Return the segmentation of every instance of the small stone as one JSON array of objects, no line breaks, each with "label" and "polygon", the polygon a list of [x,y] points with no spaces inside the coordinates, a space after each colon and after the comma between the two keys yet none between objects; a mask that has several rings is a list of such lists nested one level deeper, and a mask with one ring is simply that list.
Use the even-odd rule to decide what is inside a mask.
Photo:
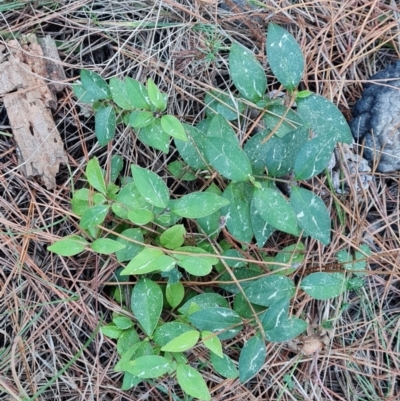
[{"label": "small stone", "polygon": [[350,122],[350,126],[353,136],[360,145],[364,144],[364,152],[363,156],[371,163],[377,166],[377,170],[381,172],[400,171],[400,60],[371,77],[369,81],[379,81],[374,83],[365,83],[362,97],[357,102],[353,110],[353,115],[354,119]]}]

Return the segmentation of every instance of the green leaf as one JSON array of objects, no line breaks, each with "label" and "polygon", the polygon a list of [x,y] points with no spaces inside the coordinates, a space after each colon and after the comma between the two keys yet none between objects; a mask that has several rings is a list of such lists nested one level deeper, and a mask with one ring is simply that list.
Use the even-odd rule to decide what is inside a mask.
[{"label": "green leaf", "polygon": [[276,136],[281,137],[285,136],[286,134],[295,130],[304,125],[301,118],[298,113],[291,109],[288,110],[287,106],[275,104],[271,104],[268,108],[263,118],[265,124],[271,131],[274,130]]},{"label": "green leaf", "polygon": [[122,244],[121,243],[111,239],[105,238],[99,238],[94,241],[91,245],[91,249],[96,252],[100,254],[108,255],[116,252],[124,248],[126,246]]},{"label": "green leaf", "polygon": [[[149,279],[144,278],[137,283],[133,289],[131,299],[131,309],[144,331],[149,336],[151,336],[159,320],[163,306],[163,295],[160,286]],[[132,372],[131,373],[138,376],[140,376]]]},{"label": "green leaf", "polygon": [[[119,263],[124,262],[132,259],[143,249],[143,245],[138,244],[137,242],[143,243],[144,241],[143,235],[140,229],[128,229],[121,232],[121,235],[129,239],[121,238],[123,237],[118,237],[117,241],[126,246],[120,250],[116,252],[116,256]],[[133,241],[129,241],[130,238]]]},{"label": "green leaf", "polygon": [[266,356],[266,347],[264,341],[260,335],[255,335],[249,340],[245,343],[241,351],[239,359],[239,374],[240,382],[244,383],[254,376],[260,371],[264,364]]},{"label": "green leaf", "polygon": [[325,169],[331,157],[336,142],[332,139],[327,139],[322,136],[319,136],[308,141],[303,145],[297,154],[294,167],[295,177],[296,180],[306,180],[315,176]]},{"label": "green leaf", "polygon": [[121,336],[124,331],[124,330],[118,327],[113,323],[111,323],[109,324],[101,327],[101,332],[106,336],[113,339],[117,339]]},{"label": "green leaf", "polygon": [[268,239],[274,231],[274,227],[269,224],[263,219],[261,217],[256,207],[254,197],[251,201],[250,208],[250,218],[252,229],[254,233],[258,247],[263,247]]},{"label": "green leaf", "polygon": [[101,167],[100,166],[97,158],[92,158],[88,163],[86,169],[86,174],[89,184],[98,191],[104,195],[106,194],[106,186]]},{"label": "green leaf", "polygon": [[220,115],[215,115],[211,120],[208,126],[207,133],[206,135],[209,137],[214,137],[222,139],[225,141],[230,142],[235,145],[239,147],[239,142],[237,137],[234,131],[226,120]]},{"label": "green leaf", "polygon": [[235,269],[245,267],[247,266],[247,262],[246,262],[242,260],[238,260],[230,259],[231,258],[238,258],[243,259],[244,257],[238,250],[234,249],[228,249],[222,253],[221,256],[223,256],[226,264],[230,267]]},{"label": "green leaf", "polygon": [[179,337],[182,334],[193,330],[193,328],[187,324],[175,321],[173,322],[165,323],[157,328],[154,334],[154,338],[153,339],[156,344],[163,346],[167,344],[175,338]]},{"label": "green leaf", "polygon": [[146,355],[129,362],[126,366],[126,371],[133,375],[142,379],[157,378],[163,375],[168,372],[171,368],[171,364],[169,360],[164,357],[155,355]]},{"label": "green leaf", "polygon": [[268,60],[273,73],[279,81],[287,90],[291,91],[297,87],[302,77],[304,69],[304,58],[300,47],[294,38],[289,32],[277,25],[269,22],[268,27],[267,41],[266,46]]},{"label": "green leaf", "polygon": [[218,259],[213,257],[207,256],[199,256],[202,254],[207,254],[207,252],[201,248],[188,246],[184,246],[176,249],[176,251],[185,252],[191,253],[188,255],[174,253],[173,256],[176,260],[176,262],[179,266],[183,268],[189,273],[196,276],[204,276],[210,273],[212,269],[212,266],[218,263]]},{"label": "green leaf", "polygon": [[167,168],[171,175],[179,180],[186,181],[193,181],[197,179],[197,177],[194,173],[192,169],[184,163],[179,160],[174,161],[168,164]]},{"label": "green leaf", "polygon": [[286,298],[279,299],[270,306],[267,311],[259,315],[259,319],[265,331],[270,331],[280,326],[284,322],[288,319],[289,305],[289,300],[290,299]]},{"label": "green leaf", "polygon": [[331,221],[329,213],[323,201],[316,195],[312,193],[312,192],[300,187],[294,186],[291,191],[290,202],[296,214],[297,220],[300,227],[303,228],[306,233],[326,245],[330,244],[330,235]]},{"label": "green leaf", "polygon": [[250,243],[253,237],[253,232],[251,223],[250,208],[250,204],[252,197],[253,187],[250,183],[242,182],[233,182],[228,185],[222,196],[229,201],[228,205],[224,207],[221,211],[226,217],[226,225],[230,233],[239,241],[246,243]]},{"label": "green leaf", "polygon": [[188,365],[182,364],[178,364],[176,373],[178,382],[184,392],[188,394],[189,396],[197,398],[197,399],[206,401],[211,400],[211,396],[207,387],[207,385],[203,378],[197,370]]},{"label": "green leaf", "polygon": [[82,216],[79,224],[82,229],[89,229],[98,225],[102,223],[105,219],[109,210],[109,206],[105,205],[98,205],[92,207],[84,212]]},{"label": "green leaf", "polygon": [[291,317],[293,318],[287,318],[280,322],[278,326],[271,330],[265,331],[265,335],[267,340],[271,342],[275,342],[279,343],[288,341],[298,336],[302,333],[307,329],[308,325],[305,321],[297,318]]},{"label": "green leaf", "polygon": [[130,211],[129,211],[127,216],[130,221],[137,225],[145,225],[154,220],[154,215],[150,210],[142,208],[138,208],[140,209],[134,209]]},{"label": "green leaf", "polygon": [[131,389],[132,388],[137,386],[142,380],[142,379],[135,376],[127,372],[125,372],[123,378],[123,382],[121,388],[121,390],[126,391]]},{"label": "green leaf", "polygon": [[304,91],[299,91],[296,96],[296,100],[299,99],[305,98],[310,96],[314,93],[308,90],[302,90]]},{"label": "green leaf", "polygon": [[244,47],[236,43],[233,43],[230,50],[229,57],[229,68],[231,77],[236,87],[243,97],[253,102],[256,102],[262,98],[266,90],[267,85],[267,81],[264,69],[255,57],[253,53],[248,50]]},{"label": "green leaf", "polygon": [[265,307],[262,306],[249,303],[242,293],[240,293],[235,296],[233,304],[233,310],[239,314],[242,318],[247,319],[254,319],[254,312],[256,313],[261,312],[265,310]]},{"label": "green leaf", "polygon": [[120,372],[124,371],[129,370],[130,364],[129,366],[130,361],[142,356],[151,355],[155,354],[152,347],[148,341],[141,342],[136,342],[132,345],[122,354],[120,359],[114,367],[114,372]]},{"label": "green leaf", "polygon": [[367,274],[366,273],[362,271],[365,270],[367,266],[367,260],[366,260],[371,254],[371,249],[365,244],[363,244],[359,246],[360,250],[361,251],[356,251],[355,254],[355,259],[351,269],[356,271],[358,270],[361,272],[354,272],[355,275],[361,277],[365,276]]},{"label": "green leaf", "polygon": [[222,340],[230,339],[236,336],[242,329],[242,320],[238,314],[229,308],[216,307],[215,307],[193,312],[189,317],[189,321],[197,328],[201,331],[209,331],[218,334],[218,337]]},{"label": "green leaf", "polygon": [[134,345],[139,343],[140,341],[139,337],[136,331],[133,327],[131,327],[123,332],[118,339],[117,344],[117,350],[119,354],[119,355],[123,355],[128,349]]},{"label": "green leaf", "polygon": [[126,330],[132,327],[134,323],[133,322],[130,318],[123,316],[117,316],[113,318],[113,323],[119,328],[123,330]]},{"label": "green leaf", "polygon": [[166,298],[168,303],[172,308],[176,308],[181,302],[182,301],[185,294],[185,289],[182,283],[181,282],[177,282],[175,283],[168,283],[166,287]]},{"label": "green leaf", "polygon": [[185,332],[169,342],[161,348],[161,351],[168,352],[183,352],[188,350],[192,348],[196,345],[199,338],[200,334],[196,329],[191,331]]},{"label": "green leaf", "polygon": [[185,141],[189,141],[187,136],[184,128],[181,122],[175,117],[171,115],[163,115],[161,118],[161,126],[164,131],[165,132],[169,135],[179,140]]},{"label": "green leaf", "polygon": [[161,122],[159,118],[155,118],[153,122],[140,129],[138,137],[143,143],[167,154],[169,150],[169,145],[170,139],[169,135],[165,133],[161,126]]},{"label": "green leaf", "polygon": [[238,146],[221,138],[213,137],[207,137],[205,140],[205,144],[206,148],[205,153],[210,164],[224,177],[234,181],[247,181],[252,173],[251,164],[245,152]]},{"label": "green leaf", "polygon": [[80,100],[86,103],[93,103],[98,100],[107,99],[111,99],[111,94],[110,89],[105,80],[99,75],[92,71],[84,70],[80,70],[80,78],[83,90],[87,93],[84,94],[85,100],[82,99]]},{"label": "green leaf", "polygon": [[126,88],[129,101],[132,107],[139,109],[150,110],[150,101],[147,90],[143,84],[138,81],[128,77],[125,81]]},{"label": "green leaf", "polygon": [[254,191],[254,198],[255,206],[261,217],[269,224],[273,227],[281,231],[295,235],[299,234],[297,223],[296,216],[290,204],[279,191],[271,188],[256,189]]},{"label": "green leaf", "polygon": [[[256,278],[262,275],[264,273],[258,269],[250,268],[242,268],[238,269],[234,269],[233,273],[235,277],[239,282],[242,288],[247,287],[256,281],[250,280],[248,279],[254,277]],[[237,283],[227,284],[222,284],[222,283],[218,285],[225,290],[231,293],[236,294],[240,293],[240,290],[236,284]],[[224,282],[225,281],[233,281],[229,273],[225,272],[220,276],[218,281]]]},{"label": "green leaf", "polygon": [[269,176],[278,177],[282,177],[290,173],[294,168],[296,157],[301,147],[308,139],[308,129],[301,127],[288,133],[283,137],[279,138],[274,148],[269,151],[266,160],[266,165]]},{"label": "green leaf", "polygon": [[229,379],[234,379],[238,376],[238,372],[234,363],[228,356],[224,354],[222,358],[219,357],[213,353],[211,355],[211,362],[216,372],[222,376]]},{"label": "green leaf", "polygon": [[73,256],[80,253],[84,251],[88,243],[84,238],[76,235],[71,235],[60,240],[56,242],[46,249],[61,256]]},{"label": "green leaf", "polygon": [[176,249],[183,245],[185,239],[186,231],[184,226],[182,225],[176,225],[172,227],[171,227],[164,232],[160,237],[160,242],[162,246],[168,249]]},{"label": "green leaf", "polygon": [[154,117],[152,112],[148,111],[133,111],[129,116],[129,125],[134,128],[136,129],[145,127],[149,125],[155,121],[155,117]]},{"label": "green leaf", "polygon": [[[275,256],[274,261],[278,264],[271,266],[271,270],[279,270],[276,274],[287,275],[292,274],[300,265],[303,261],[305,256],[305,249],[304,244],[300,242],[301,243],[294,244],[284,248]],[[284,264],[290,264],[290,267],[285,268]]]},{"label": "green leaf", "polygon": [[111,171],[110,178],[111,182],[115,182],[123,168],[123,163],[124,165],[123,159],[121,156],[117,155],[113,155],[111,159]]},{"label": "green leaf", "polygon": [[175,139],[175,144],[178,151],[183,160],[191,167],[196,170],[199,169],[207,169],[207,164],[204,159],[204,145],[205,135],[199,130],[195,127],[188,125],[184,125],[185,130],[188,137],[188,141],[183,141]]},{"label": "green leaf", "polygon": [[250,161],[254,174],[262,174],[265,172],[266,160],[268,154],[270,150],[274,148],[278,142],[279,137],[272,136],[267,142],[263,143],[264,139],[270,134],[270,130],[265,130],[250,138],[244,146],[244,150],[247,156]]},{"label": "green leaf", "polygon": [[162,251],[156,248],[145,248],[132,259],[121,273],[121,275],[129,275],[134,274],[136,275],[149,273],[157,271],[167,271],[171,269],[175,266],[175,260],[169,256],[165,255]]},{"label": "green leaf", "polygon": [[113,101],[122,109],[125,110],[130,110],[132,109],[132,105],[130,102],[128,94],[127,89],[126,83],[119,79],[120,78],[112,77],[109,82],[109,86],[112,96]]},{"label": "green leaf", "polygon": [[220,196],[213,193],[207,192],[194,192],[183,196],[179,199],[170,201],[169,206],[172,212],[182,217],[191,218],[199,218],[207,216],[217,211],[222,207],[227,205],[229,201]]},{"label": "green leaf", "polygon": [[301,282],[300,288],[313,298],[319,300],[324,300],[336,297],[340,295],[345,291],[346,287],[346,278],[344,273],[338,273],[340,272],[333,273],[317,272],[309,275],[304,279]]},{"label": "green leaf", "polygon": [[326,141],[331,139],[335,142],[343,142],[349,144],[353,143],[353,137],[349,125],[341,112],[333,103],[319,95],[313,94],[313,95],[297,100],[297,110],[302,119],[309,124],[311,129],[316,133],[317,137],[323,137]]},{"label": "green leaf", "polygon": [[100,145],[103,146],[107,145],[107,143],[113,139],[115,135],[116,123],[116,116],[114,108],[111,106],[100,106],[96,112],[95,119],[95,131],[96,137]]},{"label": "green leaf", "polygon": [[228,308],[229,306],[228,302],[222,295],[214,293],[203,293],[198,295],[197,295],[190,299],[182,306],[178,310],[179,313],[188,316],[192,313],[193,309],[196,309],[196,311],[207,309],[214,307],[221,307]]},{"label": "green leaf", "polygon": [[205,347],[209,349],[210,351],[216,355],[221,358],[223,358],[222,346],[221,342],[217,336],[211,332],[207,331],[202,331],[201,333],[202,341]]},{"label": "green leaf", "polygon": [[250,302],[259,305],[268,307],[280,299],[289,299],[295,294],[295,287],[292,280],[284,276],[272,275],[274,276],[266,276],[261,278],[244,288],[244,292]]},{"label": "green leaf", "polygon": [[166,96],[163,94],[161,92],[151,78],[150,77],[147,81],[147,88],[148,94],[150,101],[157,110],[162,112],[166,109],[167,105]]},{"label": "green leaf", "polygon": [[158,175],[151,171],[147,169],[134,165],[132,165],[131,168],[134,181],[138,190],[145,200],[152,205],[162,208],[166,208],[168,204],[169,198],[169,192],[168,188],[162,179]]},{"label": "green leaf", "polygon": [[204,102],[206,106],[206,113],[207,117],[212,117],[216,114],[219,114],[227,120],[230,121],[237,120],[244,111],[245,107],[244,103],[240,101],[230,93],[218,92],[214,90],[206,93],[205,97]]}]

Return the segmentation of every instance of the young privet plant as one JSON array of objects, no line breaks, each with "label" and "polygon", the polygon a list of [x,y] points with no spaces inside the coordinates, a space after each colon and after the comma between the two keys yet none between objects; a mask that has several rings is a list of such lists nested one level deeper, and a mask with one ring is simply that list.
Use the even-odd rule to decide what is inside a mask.
[{"label": "young privet plant", "polygon": [[[112,322],[103,328],[103,334],[117,340],[117,349],[121,357],[114,370],[124,372],[123,389],[129,389],[144,380],[151,381],[166,374],[174,376],[181,387],[189,396],[204,400],[212,399],[198,368],[190,365],[184,353],[194,347],[208,348],[212,366],[219,375],[245,382],[258,373],[265,361],[266,343],[287,341],[301,334],[308,326],[304,320],[289,315],[289,307],[296,288],[290,276],[304,260],[305,248],[301,238],[309,235],[327,246],[330,242],[330,215],[323,201],[301,183],[323,172],[337,142],[352,143],[350,130],[342,114],[331,102],[311,92],[297,90],[303,74],[304,62],[300,47],[288,32],[275,24],[269,24],[267,36],[267,58],[273,73],[287,93],[284,99],[269,99],[267,92],[267,79],[263,68],[254,55],[240,44],[232,43],[229,55],[229,71],[237,94],[212,91],[206,94],[207,117],[195,127],[180,122],[176,117],[166,114],[167,99],[150,78],[145,86],[133,79],[111,79],[108,84],[97,73],[81,71],[81,83],[73,88],[81,102],[92,104],[95,113],[95,133],[100,144],[105,145],[114,138],[116,123],[130,124],[143,143],[167,153],[172,136],[181,159],[168,164],[168,170],[174,177],[188,181],[217,173],[219,186],[212,182],[205,191],[188,193],[174,200],[163,179],[153,172],[137,165],[131,165],[132,176],[123,178],[121,187],[115,183],[124,163],[119,156],[112,156],[110,177],[106,183],[104,171],[95,157],[86,166],[86,178],[90,187],[75,191],[71,203],[84,235],[72,235],[53,244],[48,249],[63,256],[72,256],[89,249],[100,254],[113,254],[122,266],[114,275],[120,283],[132,275],[138,277],[129,297],[118,288],[113,295],[118,302],[129,302],[135,321],[124,315],[115,315]],[[348,288],[357,288],[370,248],[361,245],[353,257],[346,250],[338,253],[338,259],[355,277],[340,272],[311,274],[301,281],[300,288],[313,298],[323,300],[338,296]],[[242,147],[238,135],[242,113],[247,106],[258,110],[267,129],[252,136]],[[222,350],[221,340],[233,339],[249,324],[257,333],[244,343],[237,366]],[[283,249],[273,258],[261,248],[275,229],[298,237],[294,244]],[[182,282],[209,275],[213,270],[219,273],[220,290],[196,294],[186,289]],[[246,254],[247,258],[218,234],[226,229]],[[199,232],[188,236],[183,219],[190,219],[196,223]],[[173,308],[174,321],[163,322],[163,310]],[[290,192],[284,193],[275,185],[278,181],[286,183]],[[251,253],[248,246],[255,239],[257,256]],[[273,274],[265,275],[265,265]],[[222,295],[228,293],[231,303]]]}]

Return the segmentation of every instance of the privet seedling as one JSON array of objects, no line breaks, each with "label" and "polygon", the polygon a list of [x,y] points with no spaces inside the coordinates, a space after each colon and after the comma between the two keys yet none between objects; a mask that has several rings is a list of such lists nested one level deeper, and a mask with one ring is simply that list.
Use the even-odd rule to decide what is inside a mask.
[{"label": "privet seedling", "polygon": [[[132,276],[138,278],[130,293],[130,309],[136,320],[118,314],[102,330],[105,335],[116,340],[120,360],[115,367],[116,371],[124,372],[123,389],[129,389],[144,380],[151,380],[167,374],[174,377],[188,396],[210,401],[211,397],[201,373],[186,360],[185,352],[194,347],[207,347],[211,364],[219,375],[245,382],[258,373],[265,361],[267,343],[288,341],[306,330],[307,322],[289,314],[291,298],[295,295],[295,286],[290,276],[303,261],[306,249],[300,237],[311,236],[325,245],[330,244],[331,224],[329,212],[320,198],[300,184],[324,171],[337,142],[352,143],[350,130],[342,114],[331,102],[311,92],[297,90],[303,74],[304,62],[300,47],[288,32],[275,24],[269,24],[267,39],[267,58],[272,71],[287,93],[286,100],[270,99],[267,94],[267,79],[263,68],[251,51],[236,43],[232,44],[229,54],[229,72],[238,93],[233,94],[215,90],[206,94],[206,118],[196,126],[186,125],[174,116],[166,114],[167,98],[149,78],[146,87],[132,78],[104,80],[93,72],[82,70],[80,83],[74,86],[74,92],[81,102],[92,104],[95,114],[95,132],[101,146],[114,139],[116,123],[129,124],[144,144],[168,153],[172,137],[181,158],[168,165],[168,172],[182,180],[194,180],[200,175],[217,174],[224,179],[215,180],[205,191],[188,193],[174,200],[164,180],[154,172],[136,165],[131,166],[131,177],[124,177],[121,187],[115,183],[124,163],[120,156],[112,156],[110,180],[106,183],[104,172],[95,157],[86,166],[87,187],[75,191],[71,202],[73,211],[79,218],[83,234],[66,237],[48,248],[61,256],[71,256],[87,250],[103,254],[113,254],[123,267],[115,273],[116,280],[121,282]],[[329,273],[312,273],[301,281],[300,288],[315,299],[326,299],[343,294],[351,278],[343,272]],[[260,264],[250,263],[228,242],[221,240],[218,245],[222,253],[217,254],[210,241],[219,239],[220,230],[225,226],[231,236],[244,247],[254,241],[263,260],[275,274],[266,275]],[[252,136],[242,145],[233,127],[247,106],[260,112],[266,129]],[[241,351],[238,366],[223,352],[221,342],[236,337],[245,325],[254,325],[255,335],[246,341]],[[209,275],[213,270],[219,272],[220,290],[195,294],[185,288],[183,282]],[[275,229],[299,238],[271,258],[261,248]],[[356,261],[367,257],[369,249],[365,247],[361,258],[356,253],[355,260],[345,251],[338,255],[339,260],[356,272],[365,266]],[[198,227],[198,235],[187,235],[184,219],[191,219]],[[175,321],[162,321],[163,310],[173,308]],[[288,196],[277,187],[276,180],[284,180],[291,188]],[[125,293],[118,288],[113,295],[118,302],[126,303]]]}]

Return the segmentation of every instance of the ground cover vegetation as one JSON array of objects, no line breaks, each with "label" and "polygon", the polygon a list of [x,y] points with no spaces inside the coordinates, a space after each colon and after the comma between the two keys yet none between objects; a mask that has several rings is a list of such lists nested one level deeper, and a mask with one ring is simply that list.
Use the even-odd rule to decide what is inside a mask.
[{"label": "ground cover vegetation", "polygon": [[[12,186],[3,185],[4,262],[2,295],[3,337],[1,390],[12,399],[40,399],[51,394],[58,399],[156,399],[361,399],[395,399],[398,389],[396,368],[399,357],[396,312],[398,306],[396,254],[397,230],[391,223],[398,207],[397,198],[385,189],[396,180],[394,175],[377,175],[369,190],[357,192],[357,173],[351,174],[344,155],[353,139],[342,112],[350,118],[349,106],[360,92],[356,77],[366,76],[399,55],[396,9],[388,2],[379,2],[379,13],[363,3],[316,2],[315,6],[257,3],[257,7],[226,11],[198,2],[154,2],[100,3],[95,2],[34,4],[7,3],[7,26],[2,33],[15,36],[32,27],[17,16],[43,16],[35,26],[54,35],[74,82],[58,111],[59,127],[63,127],[72,166],[60,175],[56,195],[21,177],[10,162],[5,164]],[[328,164],[335,147],[342,180],[340,195],[334,190]],[[341,54],[343,27],[358,35],[347,54]],[[322,23],[319,33],[310,30],[314,19]],[[296,39],[291,22],[302,20]],[[4,131],[3,148],[13,145]],[[361,31],[355,18],[367,18]],[[18,190],[26,194],[11,200]],[[332,50],[325,53],[328,37]],[[56,34],[58,23],[64,28]]]}]

